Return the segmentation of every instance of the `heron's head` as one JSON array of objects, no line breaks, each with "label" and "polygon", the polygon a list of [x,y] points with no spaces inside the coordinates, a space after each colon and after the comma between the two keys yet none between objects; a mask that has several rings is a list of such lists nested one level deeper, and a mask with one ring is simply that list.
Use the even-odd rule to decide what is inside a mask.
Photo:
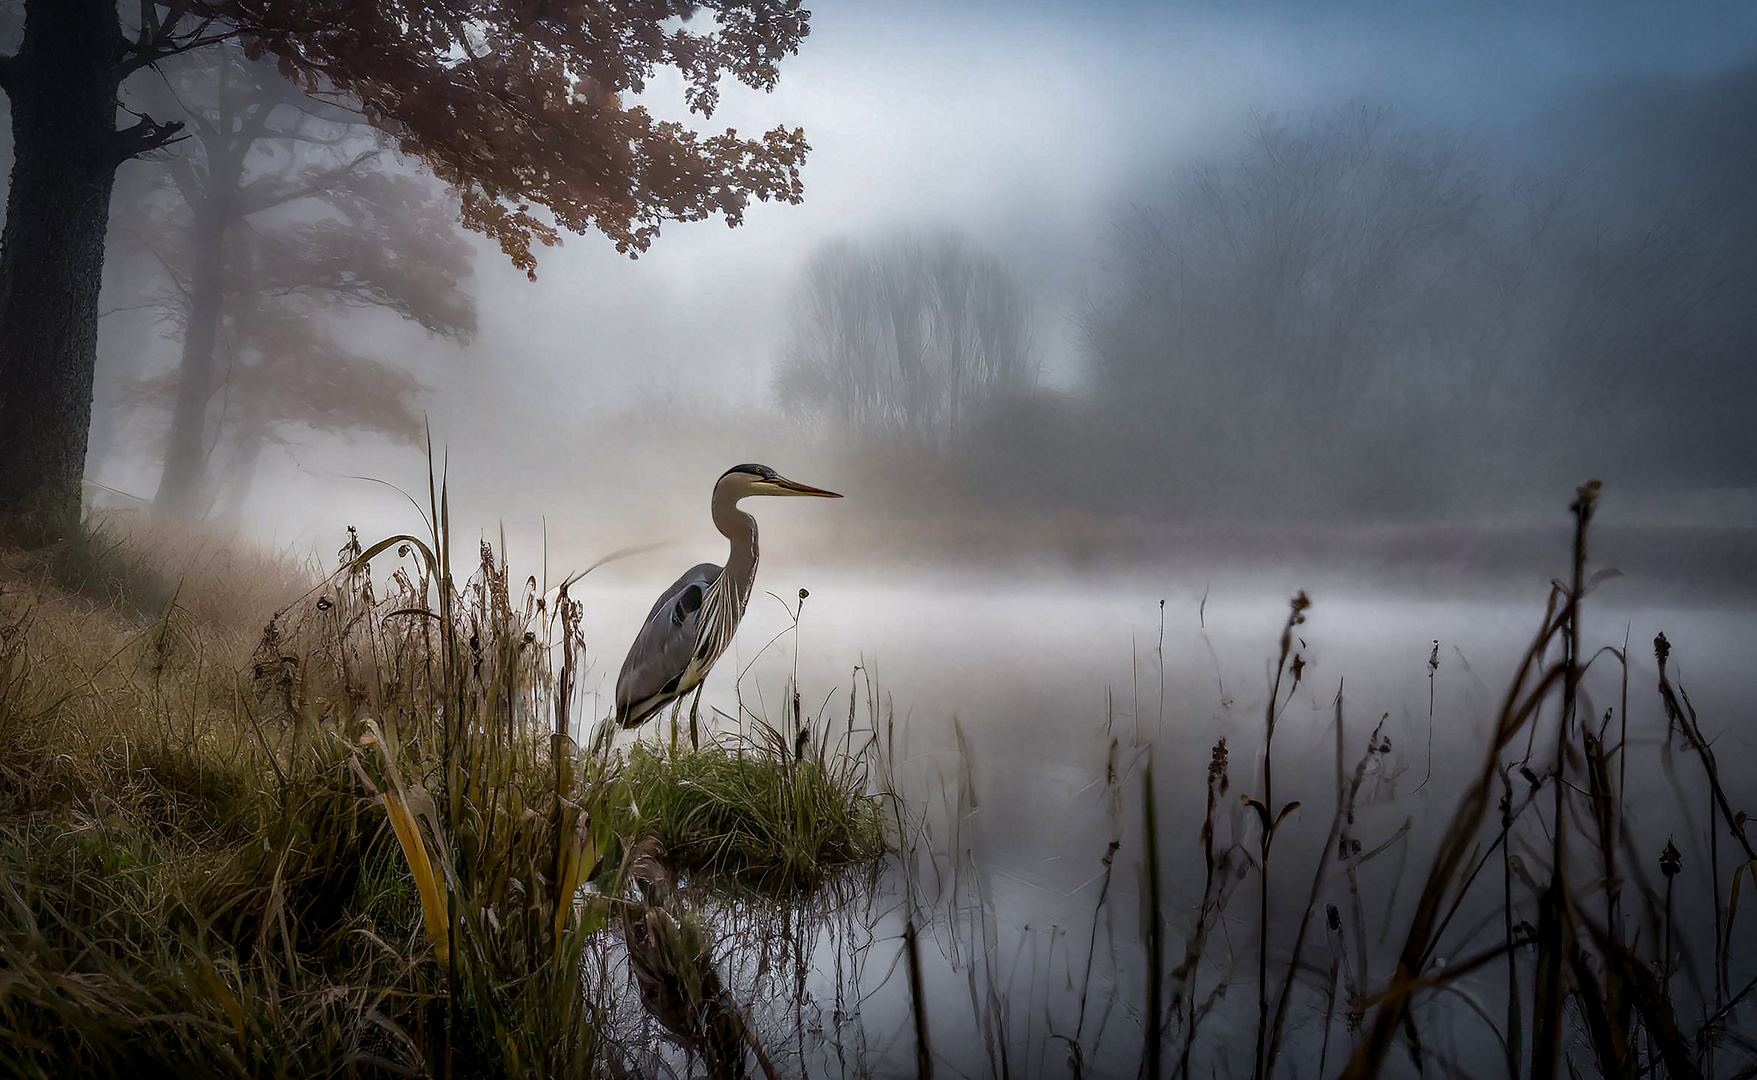
[{"label": "heron's head", "polygon": [[767,466],[756,464],[741,464],[730,469],[719,478],[715,490],[732,495],[735,499],[750,496],[808,496],[840,498],[840,494],[796,482],[783,477]]}]

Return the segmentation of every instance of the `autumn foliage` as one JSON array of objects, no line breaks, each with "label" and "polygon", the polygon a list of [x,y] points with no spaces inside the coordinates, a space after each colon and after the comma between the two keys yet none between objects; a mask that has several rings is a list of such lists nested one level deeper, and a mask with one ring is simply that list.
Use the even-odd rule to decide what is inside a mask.
[{"label": "autumn foliage", "polygon": [[15,152],[0,260],[0,535],[33,547],[77,533],[96,355],[98,296],[116,169],[127,159],[174,146],[187,133],[176,103],[117,113],[134,77],[182,54],[238,40],[252,58],[274,57],[281,73],[310,95],[355,109],[456,192],[464,224],[494,239],[517,267],[534,276],[536,245],[554,245],[563,231],[600,231],[631,257],[649,248],[664,222],[721,217],[736,226],[752,199],[800,202],[804,133],[781,126],[750,139],[730,130],[711,135],[627,103],[664,67],[681,75],[688,111],[709,120],[727,79],[768,91],[810,28],[799,0],[711,0],[705,3],[602,0],[138,0],[23,0],[24,26],[16,52],[0,55],[0,83],[12,115]]},{"label": "autumn foliage", "polygon": [[[493,238],[519,268],[534,274],[533,244],[554,245],[561,231],[601,231],[631,256],[647,249],[665,220],[694,221],[718,214],[737,226],[751,198],[796,203],[803,197],[799,169],[808,148],[802,130],[778,127],[752,139],[730,131],[705,136],[676,121],[656,119],[644,106],[625,107],[623,96],[642,91],[659,66],[682,73],[689,110],[711,118],[725,77],[765,91],[776,85],[779,60],[796,51],[810,24],[798,1],[722,0],[702,5],[675,2],[607,3],[602,0],[475,0],[463,3],[404,0],[363,5],[351,0],[241,0],[217,6],[247,34],[252,53],[277,55],[282,72],[314,93],[349,97],[406,152],[419,157],[459,193],[464,224]],[[715,25],[701,30],[689,28],[701,7]]]}]

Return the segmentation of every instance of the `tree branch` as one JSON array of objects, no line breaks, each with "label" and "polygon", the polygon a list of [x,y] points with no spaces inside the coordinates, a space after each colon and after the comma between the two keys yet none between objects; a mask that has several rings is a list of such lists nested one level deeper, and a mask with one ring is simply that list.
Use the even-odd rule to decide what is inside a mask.
[{"label": "tree branch", "polygon": [[368,123],[365,117],[355,108],[346,103],[328,100],[320,95],[323,91],[311,92],[300,91],[282,79],[282,84],[290,93],[284,94],[281,103],[297,111],[308,119],[339,126],[360,126]]},{"label": "tree branch", "polygon": [[119,163],[182,139],[183,121],[158,122],[143,113],[137,122],[127,128],[118,130],[114,136],[113,152]]},{"label": "tree branch", "polygon": [[362,128],[370,128],[369,122],[360,114],[332,107],[332,111],[327,115],[320,113],[311,106],[327,106],[327,103],[302,95],[299,99],[283,102],[293,114],[290,125],[283,124],[269,129],[262,138],[280,138],[320,145],[336,145],[350,139],[357,139]]},{"label": "tree branch", "polygon": [[247,153],[255,142],[262,138],[269,118],[279,103],[275,101],[259,101],[247,107],[247,111],[240,121],[234,140],[235,145]]},{"label": "tree branch", "polygon": [[352,159],[340,165],[320,172],[293,186],[275,190],[275,185],[268,181],[257,181],[241,192],[238,205],[241,217],[324,192],[354,172],[364,163],[378,155],[378,148],[373,148],[362,152]]},{"label": "tree branch", "polygon": [[166,162],[167,169],[185,204],[192,208],[207,197],[207,189],[204,185],[201,175],[197,173],[187,155],[175,155]]},{"label": "tree branch", "polygon": [[349,142],[358,141],[361,137],[359,131],[350,131],[334,137],[321,137],[294,130],[287,130],[278,128],[264,130],[260,137],[263,141],[276,140],[301,143],[314,146],[327,147],[339,146]]},{"label": "tree branch", "polygon": [[163,312],[168,307],[168,302],[165,298],[161,297],[143,301],[135,304],[121,305],[99,311],[100,320],[117,314],[151,310]]},{"label": "tree branch", "polygon": [[140,50],[148,49],[160,33],[161,25],[157,16],[157,5],[154,0],[140,0],[139,7],[140,26],[136,40],[135,49]]},{"label": "tree branch", "polygon": [[126,56],[116,65],[116,74],[119,81],[144,68],[150,67],[169,57],[240,37],[240,32],[232,29],[210,34],[204,33],[213,20],[209,18],[183,36],[171,32],[172,24],[168,22],[152,44],[144,48],[132,43],[125,49]]},{"label": "tree branch", "polygon": [[185,308],[192,300],[189,289],[184,285],[178,269],[155,244],[142,237],[142,247],[159,263],[171,285],[182,298]]}]

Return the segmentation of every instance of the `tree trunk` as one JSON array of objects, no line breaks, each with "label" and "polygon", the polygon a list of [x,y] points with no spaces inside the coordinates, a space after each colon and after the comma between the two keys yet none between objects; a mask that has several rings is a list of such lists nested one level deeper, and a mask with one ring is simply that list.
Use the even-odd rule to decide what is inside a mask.
[{"label": "tree trunk", "polygon": [[153,505],[154,514],[185,519],[200,517],[205,508],[200,504],[207,464],[207,413],[215,390],[217,334],[222,313],[225,233],[230,214],[215,191],[194,209],[195,217],[191,226],[192,266],[177,394],[160,483]]},{"label": "tree trunk", "polygon": [[4,61],[3,79],[10,105],[15,156],[0,247],[0,535],[31,547],[55,541],[78,529],[96,353],[98,303],[111,191],[122,156],[115,123],[118,82],[114,67],[120,34],[115,0],[27,0],[24,38],[18,53]]},{"label": "tree trunk", "polygon": [[239,428],[238,441],[229,470],[229,475],[225,495],[217,516],[218,523],[227,529],[237,529],[243,522],[246,505],[258,470],[261,453],[266,443],[266,426],[260,419],[242,421]]}]

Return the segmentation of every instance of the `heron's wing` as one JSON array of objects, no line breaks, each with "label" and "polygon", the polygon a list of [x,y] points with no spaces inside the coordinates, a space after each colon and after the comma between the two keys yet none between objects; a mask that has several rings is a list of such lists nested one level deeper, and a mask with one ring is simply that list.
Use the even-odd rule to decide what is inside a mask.
[{"label": "heron's wing", "polygon": [[677,693],[678,685],[697,647],[702,600],[722,569],[718,564],[702,563],[685,572],[656,602],[629,650],[616,685],[616,716],[621,727],[636,727]]}]

